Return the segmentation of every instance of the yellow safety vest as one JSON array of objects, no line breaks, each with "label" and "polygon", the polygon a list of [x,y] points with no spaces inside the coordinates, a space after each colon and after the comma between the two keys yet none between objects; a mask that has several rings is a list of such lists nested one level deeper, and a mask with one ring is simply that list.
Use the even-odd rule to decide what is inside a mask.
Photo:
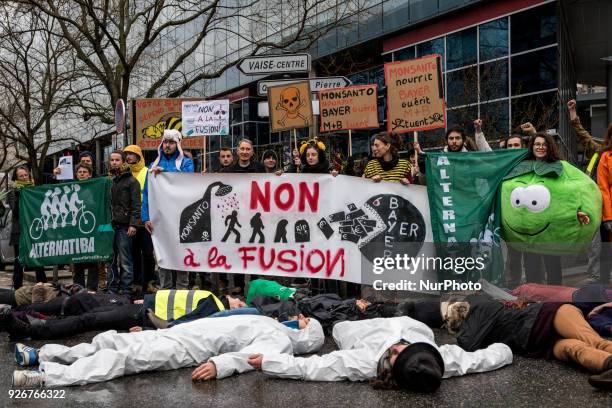
[{"label": "yellow safety vest", "polygon": [[586,174],[590,176],[592,173],[594,167],[597,162],[599,156],[599,152],[595,152],[590,160],[586,170]]},{"label": "yellow safety vest", "polygon": [[140,185],[141,195],[141,202],[143,198],[143,192],[147,174],[148,170],[148,169],[145,165],[139,172],[136,177]]},{"label": "yellow safety vest", "polygon": [[210,291],[202,290],[158,290],[155,296],[155,314],[163,320],[177,319],[189,313],[195,309],[200,301],[212,296],[220,311],[225,309],[222,302]]}]

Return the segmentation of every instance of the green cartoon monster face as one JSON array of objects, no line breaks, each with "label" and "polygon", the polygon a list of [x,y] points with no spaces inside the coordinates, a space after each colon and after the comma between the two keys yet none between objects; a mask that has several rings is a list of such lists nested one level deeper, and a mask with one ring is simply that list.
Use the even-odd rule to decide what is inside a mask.
[{"label": "green cartoon monster face", "polygon": [[[515,171],[509,175],[520,174],[503,182],[501,191],[502,225],[502,236],[510,246],[522,251],[558,255],[563,255],[581,252],[591,241],[601,222],[602,201],[599,188],[589,177],[567,162],[561,161],[560,164],[551,165],[529,162],[519,165]],[[590,218],[590,222],[587,226],[580,224],[577,217],[578,210],[586,213]]]}]

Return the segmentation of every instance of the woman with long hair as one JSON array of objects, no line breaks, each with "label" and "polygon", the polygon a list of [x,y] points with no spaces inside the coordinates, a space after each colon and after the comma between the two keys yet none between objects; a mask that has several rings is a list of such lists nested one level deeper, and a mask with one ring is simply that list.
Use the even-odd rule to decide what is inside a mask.
[{"label": "woman with long hair", "polygon": [[402,144],[399,134],[392,132],[381,132],[373,135],[371,146],[373,157],[366,166],[363,177],[372,179],[374,182],[387,181],[400,182],[403,184],[410,184],[411,170],[410,160],[400,159],[399,154]]}]

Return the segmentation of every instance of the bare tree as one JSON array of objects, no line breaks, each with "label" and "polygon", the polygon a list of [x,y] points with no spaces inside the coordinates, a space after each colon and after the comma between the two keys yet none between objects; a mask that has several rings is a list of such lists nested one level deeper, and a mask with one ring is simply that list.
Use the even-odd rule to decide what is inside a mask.
[{"label": "bare tree", "polygon": [[[15,0],[19,5],[37,10],[57,21],[57,33],[70,44],[79,60],[88,68],[84,75],[85,81],[97,81],[105,90],[104,95],[95,92],[82,98],[81,115],[86,120],[93,118],[106,125],[113,124],[113,107],[118,99],[125,100],[139,96],[150,97],[160,96],[177,97],[191,91],[204,89],[202,82],[219,77],[242,58],[251,55],[284,50],[298,51],[308,49],[325,30],[316,23],[314,16],[318,9],[329,8],[328,0],[69,0]],[[344,4],[339,5],[325,23],[328,30],[346,13],[354,9]]]},{"label": "bare tree", "polygon": [[4,4],[0,10],[0,100],[0,144],[8,150],[14,152],[16,160],[12,164],[26,161],[30,164],[35,182],[41,182],[43,165],[48,149],[53,143],[64,142],[73,139],[58,134],[53,129],[56,122],[67,113],[69,108],[79,102],[75,96],[83,90],[74,88],[75,80],[78,70],[77,62],[68,43],[53,35],[53,19],[47,16],[34,13],[17,13],[10,5]]}]

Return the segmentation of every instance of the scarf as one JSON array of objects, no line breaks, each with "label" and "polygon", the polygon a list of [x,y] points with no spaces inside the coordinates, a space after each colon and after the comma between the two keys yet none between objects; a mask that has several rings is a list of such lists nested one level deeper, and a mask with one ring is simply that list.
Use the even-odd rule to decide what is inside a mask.
[{"label": "scarf", "polygon": [[386,161],[382,158],[377,158],[381,167],[384,171],[389,171],[396,167],[399,161],[399,155],[394,155],[390,161]]},{"label": "scarf", "polygon": [[127,163],[123,163],[121,167],[122,168],[116,169],[110,168],[108,174],[110,178],[117,177],[124,173],[129,172],[130,172],[130,167]]},{"label": "scarf", "polygon": [[17,189],[25,188],[30,187],[34,187],[35,185],[34,181],[31,179],[24,181],[20,180],[16,180],[14,183],[14,187]]}]

